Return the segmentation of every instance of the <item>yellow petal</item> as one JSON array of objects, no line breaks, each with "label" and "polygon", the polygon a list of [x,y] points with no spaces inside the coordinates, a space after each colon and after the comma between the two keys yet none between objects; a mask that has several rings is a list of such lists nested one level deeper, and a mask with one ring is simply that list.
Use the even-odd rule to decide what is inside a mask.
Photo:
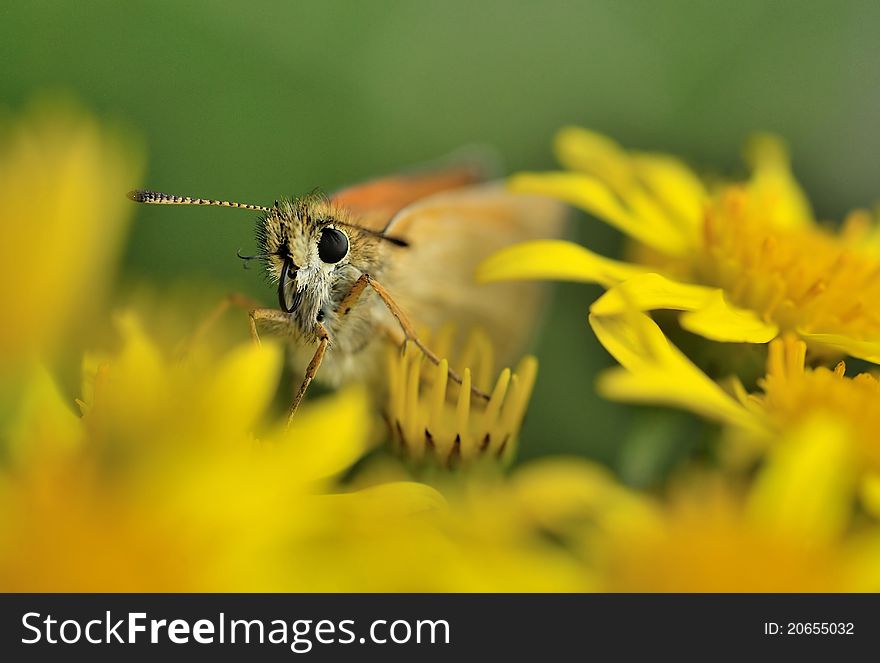
[{"label": "yellow petal", "polygon": [[839,334],[821,333],[812,333],[798,330],[798,335],[809,344],[823,346],[841,351],[851,356],[880,365],[880,340],[874,341],[860,340]]},{"label": "yellow petal", "polygon": [[220,362],[210,383],[205,385],[204,394],[199,400],[209,410],[206,414],[216,417],[222,421],[226,429],[250,430],[261,415],[266,411],[275,395],[283,362],[283,352],[277,344],[264,342],[259,345],[249,342],[232,349]]},{"label": "yellow petal", "polygon": [[687,330],[706,338],[719,341],[766,344],[778,335],[778,327],[775,323],[762,321],[754,312],[728,304],[722,290],[718,289],[713,292],[700,308],[686,312],[680,317],[680,324]]},{"label": "yellow petal", "polygon": [[692,332],[713,340],[731,342],[767,343],[778,334],[778,328],[775,324],[762,321],[755,313],[729,304],[720,289],[697,285],[680,283],[656,273],[645,273],[634,277],[609,290],[592,305],[591,313],[601,316],[618,315],[630,309],[642,311],[665,309],[687,311],[680,321],[683,327]]},{"label": "yellow petal", "polygon": [[648,502],[616,482],[612,474],[604,468],[580,458],[568,457],[555,457],[532,462],[522,467],[509,479],[519,505],[530,519],[540,523],[549,530],[566,523],[583,522],[586,517],[607,526],[614,524],[624,527],[650,526],[653,515]]},{"label": "yellow petal", "polygon": [[476,275],[477,282],[529,279],[564,280],[582,282],[593,282],[609,287],[642,272],[641,268],[600,256],[579,245],[561,240],[536,240],[507,247],[491,256],[478,267]]},{"label": "yellow petal", "polygon": [[781,532],[801,538],[805,544],[822,543],[840,534],[850,519],[855,483],[850,441],[847,430],[831,419],[817,417],[802,425],[774,447],[765,466],[756,479],[749,498],[749,513],[751,518],[776,532]]},{"label": "yellow petal", "polygon": [[663,206],[670,211],[673,218],[681,222],[681,227],[695,233],[702,227],[704,207],[709,195],[698,177],[678,159],[667,155],[642,153],[633,156],[633,165],[639,178]]},{"label": "yellow petal", "polygon": [[[663,218],[655,214],[650,216],[636,214],[625,207],[606,184],[597,178],[584,174],[564,172],[520,173],[509,178],[508,186],[512,191],[554,197],[574,205],[620,230],[639,242],[671,255],[681,255],[687,252],[689,245],[688,238],[678,232]],[[647,206],[642,197],[643,208]]]},{"label": "yellow petal", "polygon": [[662,404],[680,407],[712,419],[757,432],[764,432],[764,422],[757,413],[750,411],[708,377],[672,344],[649,316],[637,311],[615,316],[590,316],[590,323],[600,342],[620,363],[623,368],[610,370],[600,376],[597,387],[602,395],[615,400]]},{"label": "yellow petal", "polygon": [[[113,268],[134,207],[123,194],[137,184],[141,168],[139,151],[130,137],[101,125],[74,104],[45,102],[32,106],[22,118],[0,115],[0,245],[9,248],[0,266],[0,299],[3,303],[5,324],[0,329],[0,372],[23,358],[30,351],[50,351],[69,341],[71,332],[83,332],[85,322],[95,316],[112,279]],[[38,247],[38,260],[28,247]]]},{"label": "yellow petal", "polygon": [[392,481],[364,488],[354,492],[331,496],[331,500],[349,502],[346,507],[359,511],[366,517],[375,517],[380,513],[382,518],[394,518],[432,515],[448,509],[448,504],[442,493],[431,486],[413,481]]},{"label": "yellow petal", "polygon": [[344,471],[366,452],[372,425],[368,395],[362,387],[351,387],[316,401],[298,411],[289,428],[273,436],[284,452],[279,460],[280,470],[316,480],[332,476]]},{"label": "yellow petal", "polygon": [[208,342],[181,358],[168,353],[145,331],[139,318],[131,312],[115,316],[122,342],[119,353],[88,359],[84,362],[83,411],[88,427],[103,430],[107,440],[117,444],[128,444],[152,455],[163,449],[168,453],[179,453],[179,446],[185,439],[193,449],[199,444],[221,447],[227,444],[238,444],[241,436],[251,430],[274,396],[282,364],[281,350],[274,342],[258,346],[248,342],[222,354],[210,352]]},{"label": "yellow petal", "polygon": [[769,223],[781,228],[796,228],[810,225],[813,221],[813,215],[807,198],[791,173],[789,156],[784,144],[778,137],[767,134],[760,134],[751,138],[746,147],[746,159],[753,171],[748,187],[749,192],[748,201],[751,214],[758,215]]},{"label": "yellow petal", "polygon": [[623,196],[633,185],[633,172],[628,153],[615,142],[606,136],[578,127],[565,127],[558,132],[554,141],[555,153],[560,163],[567,168],[594,176],[604,181],[618,195]]},{"label": "yellow petal", "polygon": [[643,222],[664,230],[666,234],[684,235],[693,241],[698,239],[698,231],[701,225],[703,208],[707,195],[704,187],[694,173],[677,159],[667,155],[629,152],[607,137],[579,127],[568,127],[561,130],[556,136],[555,147],[559,161],[568,168],[599,179]]},{"label": "yellow petal", "polygon": [[867,512],[875,518],[880,518],[880,474],[873,472],[869,472],[863,477],[860,487],[860,496],[861,502]]},{"label": "yellow petal", "polygon": [[0,450],[6,457],[24,462],[40,455],[62,455],[77,448],[82,436],[80,419],[73,411],[73,399],[63,397],[53,377],[43,365],[34,365],[29,367],[17,381],[16,387],[20,394],[15,403],[11,421],[4,421]]}]

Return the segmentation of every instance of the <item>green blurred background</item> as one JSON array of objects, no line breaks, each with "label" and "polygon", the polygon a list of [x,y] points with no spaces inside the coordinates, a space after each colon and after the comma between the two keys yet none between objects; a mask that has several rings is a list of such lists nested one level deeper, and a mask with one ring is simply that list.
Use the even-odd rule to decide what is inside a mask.
[{"label": "green blurred background", "polygon": [[[756,128],[777,131],[792,144],[796,172],[822,218],[840,218],[849,207],[871,205],[877,200],[880,102],[880,2],[624,2],[384,1],[244,2],[190,1],[108,2],[6,2],[0,10],[0,91],[5,104],[18,109],[39,90],[69,91],[103,116],[122,120],[143,135],[150,159],[145,185],[160,190],[261,203],[320,187],[325,190],[440,156],[467,143],[487,143],[499,149],[509,170],[551,167],[550,140],[557,127],[572,122],[600,130],[633,147],[672,151],[711,171],[738,172],[741,143]],[[585,324],[588,304],[599,294],[595,287],[561,285],[537,348],[542,370],[522,442],[522,458],[558,451],[590,455],[616,466],[629,482],[645,484],[702,436],[701,425],[687,416],[655,410],[633,410],[601,401],[593,392],[593,378],[610,361]],[[167,288],[183,282],[214,282],[221,291],[243,291],[271,304],[273,291],[255,270],[243,271],[234,251],[254,249],[252,218],[248,214],[210,209],[139,209],[122,270],[125,284],[149,279]],[[607,254],[620,251],[620,237],[597,221],[581,218],[576,229],[580,240]]]}]

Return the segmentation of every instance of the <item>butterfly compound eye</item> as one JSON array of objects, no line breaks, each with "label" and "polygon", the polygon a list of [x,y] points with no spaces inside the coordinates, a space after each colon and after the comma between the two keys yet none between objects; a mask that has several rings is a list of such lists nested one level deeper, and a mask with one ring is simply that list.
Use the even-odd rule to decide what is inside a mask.
[{"label": "butterfly compound eye", "polygon": [[348,239],[344,233],[334,228],[326,228],[322,231],[318,246],[318,256],[324,263],[333,264],[340,262],[347,255],[349,247],[349,243]]}]

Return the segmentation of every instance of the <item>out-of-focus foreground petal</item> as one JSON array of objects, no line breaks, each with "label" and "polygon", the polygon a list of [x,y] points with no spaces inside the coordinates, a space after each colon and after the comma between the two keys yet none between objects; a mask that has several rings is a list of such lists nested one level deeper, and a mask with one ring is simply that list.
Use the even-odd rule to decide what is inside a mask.
[{"label": "out-of-focus foreground petal", "polygon": [[52,351],[58,343],[97,312],[111,281],[112,272],[132,211],[123,193],[138,183],[142,162],[130,137],[100,125],[84,111],[70,103],[46,101],[31,108],[20,116],[0,115],[0,239],[5,254],[0,265],[0,298],[4,307],[4,323],[0,329],[0,371],[36,352]]}]

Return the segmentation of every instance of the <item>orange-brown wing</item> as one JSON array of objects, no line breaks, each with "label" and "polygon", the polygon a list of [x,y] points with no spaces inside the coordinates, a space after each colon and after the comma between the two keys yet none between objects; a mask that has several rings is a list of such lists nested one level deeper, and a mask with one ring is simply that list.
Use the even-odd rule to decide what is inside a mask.
[{"label": "orange-brown wing", "polygon": [[562,203],[548,198],[511,193],[498,183],[488,183],[433,195],[402,210],[389,224],[388,233],[407,239],[411,246],[394,250],[394,257],[384,278],[386,287],[415,324],[437,330],[446,322],[453,322],[462,334],[476,326],[487,332],[493,342],[499,366],[508,366],[518,359],[531,339],[542,307],[544,284],[525,281],[477,285],[474,280],[475,268],[487,257],[496,251],[512,244],[533,239],[562,237],[566,229],[567,209]]},{"label": "orange-brown wing", "polygon": [[414,172],[375,179],[349,187],[337,192],[330,197],[333,202],[350,210],[358,224],[377,231],[383,231],[393,217],[400,211],[411,204],[435,193],[458,188],[479,182],[484,178],[480,168],[472,164],[463,164],[443,170],[426,172]]}]

